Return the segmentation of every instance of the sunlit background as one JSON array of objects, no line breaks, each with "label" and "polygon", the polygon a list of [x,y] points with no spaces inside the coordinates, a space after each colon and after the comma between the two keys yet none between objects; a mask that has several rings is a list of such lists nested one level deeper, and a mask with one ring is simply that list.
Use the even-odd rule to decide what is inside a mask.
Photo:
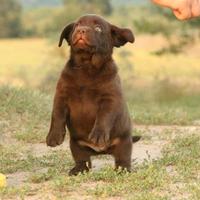
[{"label": "sunlit background", "polygon": [[[63,170],[67,171],[69,165],[65,166],[61,161],[65,154],[61,152],[48,158],[44,163],[30,156],[24,162],[21,155],[19,146],[26,150],[34,144],[38,151],[33,155],[40,154],[45,148],[45,137],[48,132],[54,92],[59,75],[69,55],[69,48],[66,41],[62,48],[58,48],[58,42],[61,31],[66,24],[75,20],[80,16],[87,13],[93,13],[101,15],[110,22],[118,26],[130,28],[134,33],[136,40],[134,44],[130,44],[115,50],[113,56],[118,66],[120,75],[130,114],[135,125],[162,125],[171,126],[177,125],[200,126],[200,18],[182,22],[176,19],[169,9],[159,7],[148,0],[45,0],[0,0],[0,155],[0,163],[0,173],[12,173],[24,168],[28,170],[38,166],[50,166],[52,170],[59,170],[37,177],[32,177],[33,182],[49,180]],[[151,196],[154,185],[149,181],[149,189],[145,190]],[[161,175],[152,175],[151,169],[146,173],[155,179]],[[61,178],[54,184],[60,189],[58,183],[63,183]],[[146,197],[145,195],[139,199],[163,199]],[[156,188],[155,196],[160,194],[160,190]],[[62,169],[57,166],[57,162],[61,163]],[[70,153],[65,160],[71,160]],[[139,131],[135,131],[140,134],[145,134]],[[140,187],[147,185],[142,183]],[[161,179],[157,182],[162,184]],[[16,156],[16,161],[12,159]],[[142,192],[138,188],[139,194]]]},{"label": "sunlit background", "polygon": [[18,1],[12,0],[0,0],[0,38],[0,84],[2,89],[6,85],[15,90],[15,88],[25,88],[28,90],[40,92],[43,94],[51,95],[55,88],[57,78],[67,59],[69,50],[67,44],[60,50],[57,46],[60,32],[64,25],[74,20],[78,17],[86,13],[95,13],[103,16],[112,23],[119,26],[131,28],[135,35],[136,41],[134,45],[130,44],[114,51],[114,57],[119,67],[119,72],[122,79],[124,88],[132,117],[136,123],[149,124],[178,124],[199,123],[200,115],[200,42],[199,19],[183,22],[178,21],[169,10],[157,7],[149,1],[123,0],[115,0],[111,1],[107,0],[84,0],[80,1],[76,0],[22,0]]}]

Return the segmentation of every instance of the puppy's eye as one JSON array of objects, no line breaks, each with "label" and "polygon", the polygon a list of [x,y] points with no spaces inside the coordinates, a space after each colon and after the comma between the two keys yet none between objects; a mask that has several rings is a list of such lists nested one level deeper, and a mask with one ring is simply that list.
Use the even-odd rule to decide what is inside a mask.
[{"label": "puppy's eye", "polygon": [[96,32],[102,32],[102,30],[100,26],[96,26],[95,29]]}]

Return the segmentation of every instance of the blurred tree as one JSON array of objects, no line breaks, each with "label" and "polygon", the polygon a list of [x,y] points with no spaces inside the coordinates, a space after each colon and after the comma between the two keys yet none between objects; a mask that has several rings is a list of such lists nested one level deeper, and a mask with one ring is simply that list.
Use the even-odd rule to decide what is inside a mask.
[{"label": "blurred tree", "polygon": [[106,15],[110,15],[112,13],[112,9],[111,2],[110,0],[63,0],[64,5],[66,5],[66,6],[72,3],[75,5],[79,5],[85,13],[94,13]]},{"label": "blurred tree", "polygon": [[0,33],[0,37],[16,37],[20,36],[21,30],[21,14],[22,10],[21,6],[19,2],[15,0],[0,0],[0,28],[1,26]]},{"label": "blurred tree", "polygon": [[28,9],[32,8],[30,9],[45,7],[56,7],[61,5],[62,4],[62,0],[19,0],[17,1],[21,2],[22,6],[26,9],[28,8]]},{"label": "blurred tree", "polygon": [[63,0],[63,5],[65,5],[61,8],[57,9],[57,12],[52,13],[53,17],[50,23],[46,25],[45,30],[46,33],[53,33],[58,31],[60,32],[62,28],[63,27],[68,23],[69,23],[75,20],[82,15],[86,14],[87,13],[93,13],[105,16],[105,15],[109,15],[112,13],[112,9],[111,2],[110,0]]}]

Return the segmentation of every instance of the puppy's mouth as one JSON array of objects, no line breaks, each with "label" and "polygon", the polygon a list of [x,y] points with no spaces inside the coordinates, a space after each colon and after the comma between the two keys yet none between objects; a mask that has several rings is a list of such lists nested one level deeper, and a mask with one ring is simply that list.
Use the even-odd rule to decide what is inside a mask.
[{"label": "puppy's mouth", "polygon": [[76,43],[81,44],[86,44],[86,42],[83,38],[79,38],[81,39],[78,39]]},{"label": "puppy's mouth", "polygon": [[77,46],[83,46],[92,47],[93,45],[84,37],[76,37],[73,41],[73,45],[75,46],[79,45]]}]

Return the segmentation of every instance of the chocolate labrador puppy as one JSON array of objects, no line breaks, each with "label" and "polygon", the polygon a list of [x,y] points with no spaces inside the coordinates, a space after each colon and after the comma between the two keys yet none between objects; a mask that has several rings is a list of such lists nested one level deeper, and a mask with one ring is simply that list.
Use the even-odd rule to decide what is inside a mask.
[{"label": "chocolate labrador puppy", "polygon": [[48,146],[55,147],[63,142],[66,132],[66,124],[70,133],[70,146],[73,157],[75,161],[75,167],[69,173],[69,175],[76,175],[80,172],[87,171],[91,168],[91,162],[90,158],[92,155],[105,154],[110,154],[114,156],[116,168],[127,169],[129,172],[131,168],[131,162],[132,142],[138,141],[141,137],[131,137],[131,122],[124,99],[116,66],[112,58],[113,47],[119,47],[125,45],[127,42],[134,43],[134,37],[130,29],[120,28],[109,23],[99,16],[93,15],[85,15],[73,23],[66,26],[62,32],[60,37],[59,48],[65,38],[71,48],[71,55],[58,81],[54,101],[50,130],[46,140]]}]

